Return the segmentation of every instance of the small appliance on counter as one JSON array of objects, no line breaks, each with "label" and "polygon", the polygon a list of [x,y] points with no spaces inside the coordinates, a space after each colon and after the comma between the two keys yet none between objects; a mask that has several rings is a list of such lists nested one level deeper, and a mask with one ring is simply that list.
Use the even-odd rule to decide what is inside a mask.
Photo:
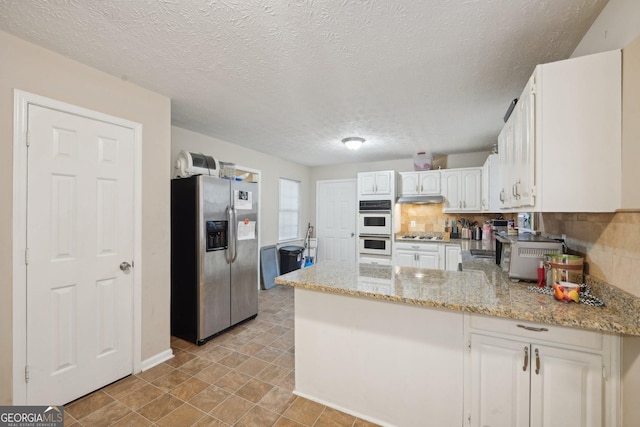
[{"label": "small appliance on counter", "polygon": [[536,281],[538,276],[538,270],[540,263],[544,261],[545,255],[552,254],[562,254],[562,243],[560,242],[531,234],[508,235],[505,233],[496,234],[496,262],[509,277],[513,281],[527,280],[528,281]]},{"label": "small appliance on counter", "polygon": [[174,164],[174,177],[183,178],[198,175],[204,175],[216,177],[220,177],[220,162],[211,156],[200,153],[195,153],[182,150],[179,154]]}]

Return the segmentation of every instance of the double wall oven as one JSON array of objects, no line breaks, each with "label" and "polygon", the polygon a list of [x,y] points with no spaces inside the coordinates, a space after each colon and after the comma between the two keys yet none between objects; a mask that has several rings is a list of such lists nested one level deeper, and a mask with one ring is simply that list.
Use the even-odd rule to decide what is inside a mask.
[{"label": "double wall oven", "polygon": [[364,200],[359,202],[359,216],[358,223],[359,245],[359,255],[371,256],[371,255],[391,258],[392,230],[393,230],[392,215],[392,200]]}]

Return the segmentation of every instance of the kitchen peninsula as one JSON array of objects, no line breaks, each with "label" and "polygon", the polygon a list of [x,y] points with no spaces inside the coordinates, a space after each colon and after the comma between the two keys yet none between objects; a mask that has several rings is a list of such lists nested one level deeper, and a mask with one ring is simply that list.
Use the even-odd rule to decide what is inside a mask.
[{"label": "kitchen peninsula", "polygon": [[[462,257],[463,272],[326,262],[278,277],[276,283],[295,287],[296,393],[303,396],[383,425],[421,426],[428,420],[430,425],[479,425],[495,415],[485,409],[498,407],[517,419],[530,418],[533,426],[537,418],[557,417],[559,403],[551,401],[570,386],[576,386],[580,395],[565,397],[576,403],[565,414],[568,425],[614,426],[618,418],[620,334],[640,335],[640,300],[616,288],[587,278],[587,282],[606,303],[605,307],[561,303],[548,296],[527,291],[527,284],[510,282],[492,260],[472,258],[465,250]],[[492,402],[487,394],[496,395],[495,400],[515,400],[514,388],[497,387],[493,377],[509,382],[518,375],[526,375],[526,413],[514,402]],[[502,368],[482,375],[482,369],[492,369],[491,360],[497,361]],[[540,397],[535,397],[536,381],[541,383]],[[514,348],[507,353],[501,350],[503,342]],[[548,390],[552,376],[561,382]]]}]

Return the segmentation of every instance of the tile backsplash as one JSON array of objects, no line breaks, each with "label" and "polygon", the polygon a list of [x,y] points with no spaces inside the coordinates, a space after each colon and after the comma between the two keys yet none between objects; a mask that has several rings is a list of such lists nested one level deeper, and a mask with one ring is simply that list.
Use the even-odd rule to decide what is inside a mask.
[{"label": "tile backsplash", "polygon": [[[585,273],[640,297],[640,212],[619,212],[617,213],[544,213],[536,215],[535,228],[550,237],[560,238],[564,233],[569,253],[585,257]],[[444,231],[445,221],[463,218],[480,223],[497,217],[501,214],[442,214],[442,204],[404,204],[400,206],[401,218],[401,233]],[[505,219],[515,218],[516,214],[502,214]],[[415,221],[415,227],[411,227],[411,221]]]},{"label": "tile backsplash", "polygon": [[640,212],[619,212],[617,213],[544,213],[538,215],[539,229],[546,235],[553,237],[559,237],[564,234],[567,239],[568,252],[585,257],[585,273],[604,281],[640,297],[640,277],[638,273],[640,269]]},{"label": "tile backsplash", "polygon": [[[476,221],[480,226],[485,221],[499,217],[501,214],[496,214],[491,213],[483,214],[476,214],[472,213],[466,214],[462,213],[454,214],[442,214],[443,204],[402,204],[400,209],[401,213],[401,227],[400,232],[404,233],[419,232],[443,232],[447,219],[451,224],[451,221],[466,218],[472,222]],[[502,214],[505,219],[515,219],[515,214]],[[415,227],[411,227],[411,221],[415,221]]]}]

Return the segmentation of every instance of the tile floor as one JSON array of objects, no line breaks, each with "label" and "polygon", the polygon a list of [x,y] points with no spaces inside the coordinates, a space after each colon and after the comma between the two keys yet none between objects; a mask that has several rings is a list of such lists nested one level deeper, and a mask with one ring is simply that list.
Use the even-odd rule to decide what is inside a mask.
[{"label": "tile floor", "polygon": [[200,346],[172,337],[171,344],[175,357],[145,372],[130,376],[65,406],[65,425],[77,427],[124,426],[273,426],[354,427],[375,426],[370,423],[292,394],[294,386],[294,343],[293,288],[278,286],[260,293],[258,317]]}]

